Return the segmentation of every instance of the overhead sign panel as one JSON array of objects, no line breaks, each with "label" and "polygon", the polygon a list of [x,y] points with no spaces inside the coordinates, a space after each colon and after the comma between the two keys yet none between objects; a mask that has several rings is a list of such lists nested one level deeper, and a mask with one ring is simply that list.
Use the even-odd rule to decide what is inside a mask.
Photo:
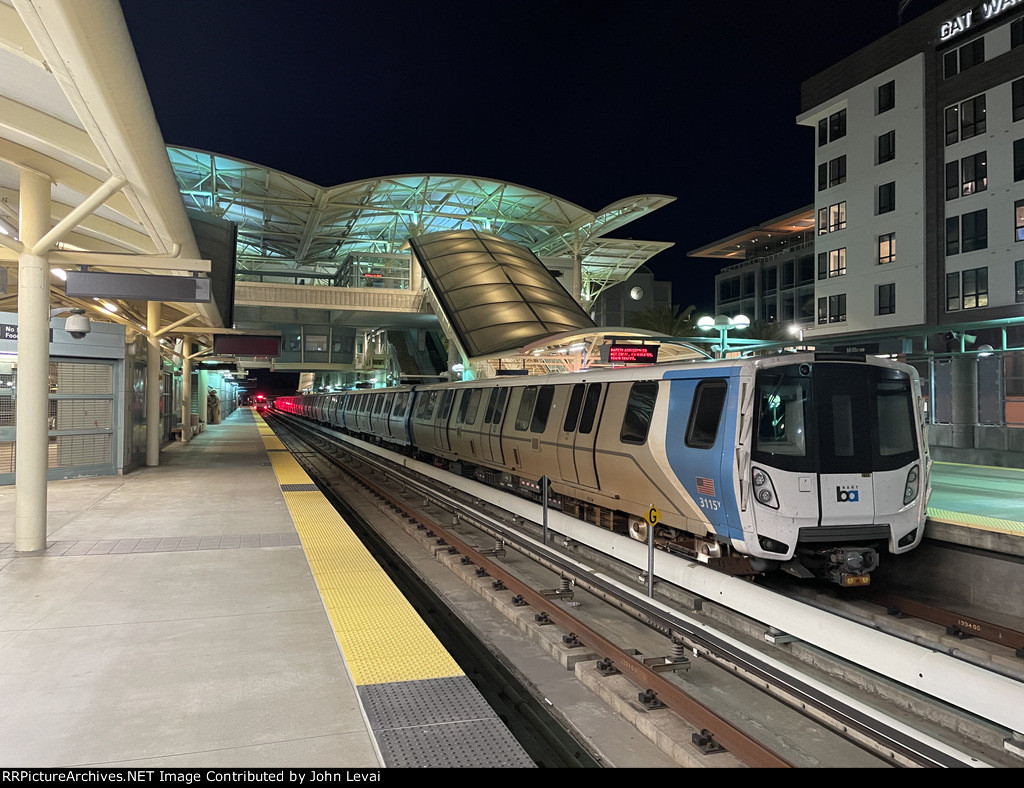
[{"label": "overhead sign panel", "polygon": [[267,357],[280,357],[280,350],[281,340],[280,336],[261,335],[215,335],[214,340],[214,355],[227,355]]},{"label": "overhead sign panel", "polygon": [[179,276],[94,272],[67,272],[66,292],[69,296],[82,297],[118,298],[130,300],[194,303],[211,301],[210,280],[206,278]]},{"label": "overhead sign panel", "polygon": [[659,346],[653,345],[618,344],[614,343],[601,350],[607,350],[607,363],[614,363],[652,364],[657,362]]}]

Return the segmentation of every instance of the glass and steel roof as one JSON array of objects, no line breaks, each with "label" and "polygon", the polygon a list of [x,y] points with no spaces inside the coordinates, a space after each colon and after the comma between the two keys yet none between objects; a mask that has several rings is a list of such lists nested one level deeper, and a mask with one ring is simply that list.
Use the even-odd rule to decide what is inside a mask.
[{"label": "glass and steel roof", "polygon": [[302,276],[306,284],[353,286],[355,278],[372,275],[385,278],[384,286],[408,287],[408,278],[394,271],[408,268],[409,254],[401,249],[410,237],[437,232],[468,229],[493,234],[528,248],[549,266],[570,269],[575,256],[582,262],[583,288],[591,300],[607,287],[627,278],[635,269],[672,243],[609,239],[606,234],[675,200],[665,195],[637,195],[619,201],[596,213],[554,196],[516,184],[468,176],[444,174],[412,174],[370,179],[326,187],[259,165],[198,150],[170,146],[168,154],[186,207],[208,212],[237,223],[239,279],[266,278],[276,274]]},{"label": "glass and steel roof", "polygon": [[416,236],[410,239],[410,245],[444,314],[450,322],[467,358],[471,359],[497,356],[520,349],[532,342],[565,332],[595,329],[595,324],[537,257],[523,247],[492,235],[472,230],[459,230]]}]

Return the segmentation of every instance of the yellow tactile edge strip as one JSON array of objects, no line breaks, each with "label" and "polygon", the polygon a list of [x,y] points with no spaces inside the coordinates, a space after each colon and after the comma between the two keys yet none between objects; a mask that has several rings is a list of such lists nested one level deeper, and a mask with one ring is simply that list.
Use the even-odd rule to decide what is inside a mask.
[{"label": "yellow tactile edge strip", "polygon": [[953,525],[965,525],[984,530],[1016,534],[1024,534],[1024,523],[977,515],[973,515],[945,510],[928,508],[928,519]]},{"label": "yellow tactile edge strip", "polygon": [[[337,640],[356,686],[462,676],[463,672],[351,530],[345,521],[319,491],[282,492],[297,530]],[[280,484],[310,484],[309,478],[290,454],[276,452],[269,456]],[[257,414],[256,419],[266,444],[265,422]]]}]

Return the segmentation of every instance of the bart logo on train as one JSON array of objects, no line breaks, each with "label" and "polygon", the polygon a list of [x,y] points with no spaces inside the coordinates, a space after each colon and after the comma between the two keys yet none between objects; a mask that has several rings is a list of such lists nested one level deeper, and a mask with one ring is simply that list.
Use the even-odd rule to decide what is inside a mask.
[{"label": "bart logo on train", "polygon": [[859,491],[856,489],[844,489],[841,487],[836,487],[837,498],[837,502],[855,502],[859,501]]}]

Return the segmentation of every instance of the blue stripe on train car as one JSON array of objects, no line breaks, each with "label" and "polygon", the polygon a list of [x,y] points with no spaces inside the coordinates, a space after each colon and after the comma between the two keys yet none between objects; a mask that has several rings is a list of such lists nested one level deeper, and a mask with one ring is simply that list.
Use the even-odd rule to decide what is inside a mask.
[{"label": "blue stripe on train car", "polygon": [[[739,366],[712,370],[695,369],[669,372],[665,378],[671,381],[666,446],[666,451],[671,469],[717,534],[732,540],[743,541],[744,537],[733,479],[739,399]],[[705,448],[687,445],[687,434],[694,394],[700,381],[712,379],[725,380],[727,385],[725,402],[713,445]]]}]

